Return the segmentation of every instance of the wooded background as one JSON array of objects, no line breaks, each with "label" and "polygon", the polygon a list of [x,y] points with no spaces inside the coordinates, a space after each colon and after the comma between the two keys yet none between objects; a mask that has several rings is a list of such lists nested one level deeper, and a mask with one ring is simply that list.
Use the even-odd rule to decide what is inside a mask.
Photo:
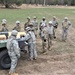
[{"label": "wooded background", "polygon": [[75,4],[75,0],[0,0],[0,4],[5,5],[6,8],[8,8],[12,5],[15,4],[19,6],[22,4],[37,4],[35,5],[41,4],[45,6],[48,5],[69,5],[74,6]]}]

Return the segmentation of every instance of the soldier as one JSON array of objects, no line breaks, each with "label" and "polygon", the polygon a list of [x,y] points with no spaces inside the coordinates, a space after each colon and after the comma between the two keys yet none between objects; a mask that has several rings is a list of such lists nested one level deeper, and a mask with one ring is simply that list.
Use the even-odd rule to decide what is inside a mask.
[{"label": "soldier", "polygon": [[27,33],[25,37],[21,39],[27,41],[28,41],[29,46],[28,50],[29,49],[30,60],[36,60],[37,56],[36,47],[36,40],[35,35],[33,31],[32,32],[30,27],[27,27],[26,29]]},{"label": "soldier", "polygon": [[11,60],[11,65],[9,73],[9,75],[18,75],[18,73],[15,73],[15,71],[17,64],[18,60],[20,57],[20,49],[17,41],[16,38],[18,32],[15,30],[14,29],[11,33],[11,36],[8,38],[7,43],[8,54]]},{"label": "soldier", "polygon": [[20,21],[16,21],[16,26],[12,29],[17,31],[20,32],[21,30]]},{"label": "soldier", "polygon": [[43,53],[47,53],[48,46],[47,33],[47,27],[46,27],[42,24],[41,23],[41,27],[42,31],[41,29],[41,35],[42,43]]},{"label": "soldier", "polygon": [[56,36],[55,33],[58,26],[58,23],[55,16],[53,16],[53,18],[52,23],[54,27],[53,32],[53,36],[55,40]]},{"label": "soldier", "polygon": [[44,27],[48,26],[46,25],[46,21],[45,17],[43,17],[41,22],[40,23],[39,27],[40,31],[39,34],[41,37],[41,32],[42,30],[41,25],[44,25]]},{"label": "soldier", "polygon": [[24,25],[24,30],[26,30],[26,29],[30,23],[31,21],[30,22],[30,17],[27,17],[27,21]]},{"label": "soldier", "polygon": [[7,32],[8,30],[6,26],[6,20],[4,18],[2,21],[2,29],[0,31],[3,32]]},{"label": "soldier", "polygon": [[38,21],[36,20],[36,16],[34,16],[33,19],[33,21],[32,21],[34,29],[35,35],[37,38],[37,34],[38,26]]},{"label": "soldier", "polygon": [[39,27],[41,31],[41,24],[42,24],[46,26],[46,19],[47,18],[43,17],[41,22],[40,23],[40,27]]},{"label": "soldier", "polygon": [[67,17],[65,17],[63,22],[62,23],[62,41],[66,41],[68,33],[68,30],[71,25],[72,25],[70,21],[69,22]]},{"label": "soldier", "polygon": [[47,32],[48,44],[48,51],[50,49],[52,42],[53,34],[53,30],[54,28],[52,24],[52,20],[51,22],[50,20],[47,28]]},{"label": "soldier", "polygon": [[29,27],[31,28],[31,31],[33,31],[35,35],[35,29],[32,22],[30,22],[28,26]]}]

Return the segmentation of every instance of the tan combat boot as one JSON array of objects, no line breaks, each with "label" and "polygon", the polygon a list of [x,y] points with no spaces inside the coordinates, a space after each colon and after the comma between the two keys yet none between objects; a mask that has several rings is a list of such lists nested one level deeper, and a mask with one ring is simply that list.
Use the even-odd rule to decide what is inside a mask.
[{"label": "tan combat boot", "polygon": [[11,73],[13,74],[9,73],[9,75],[18,75],[18,73]]},{"label": "tan combat boot", "polygon": [[18,75],[18,73],[14,73],[13,75]]}]

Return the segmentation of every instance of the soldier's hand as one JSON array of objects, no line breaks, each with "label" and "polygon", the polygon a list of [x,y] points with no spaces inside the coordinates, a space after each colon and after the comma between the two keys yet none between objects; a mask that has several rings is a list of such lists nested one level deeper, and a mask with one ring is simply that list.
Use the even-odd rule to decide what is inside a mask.
[{"label": "soldier's hand", "polygon": [[18,53],[17,58],[20,58],[20,54],[19,55]]}]

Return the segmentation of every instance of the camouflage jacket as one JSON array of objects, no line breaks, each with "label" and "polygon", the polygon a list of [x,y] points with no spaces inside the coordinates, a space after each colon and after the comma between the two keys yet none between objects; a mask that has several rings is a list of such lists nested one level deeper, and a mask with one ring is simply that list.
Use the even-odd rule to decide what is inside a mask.
[{"label": "camouflage jacket", "polygon": [[67,29],[72,25],[70,21],[65,22],[64,20],[62,23],[62,28],[67,28]]},{"label": "camouflage jacket", "polygon": [[5,27],[3,27],[0,31],[3,32],[7,32],[9,30]]},{"label": "camouflage jacket", "polygon": [[17,30],[19,33],[21,31],[21,27],[20,26],[16,26],[12,29],[15,30]]},{"label": "camouflage jacket", "polygon": [[21,39],[29,42],[27,43],[36,43],[36,39],[35,35],[33,31],[29,31],[25,36],[25,37]]},{"label": "camouflage jacket", "polygon": [[10,36],[7,41],[7,47],[9,56],[17,56],[19,59],[20,55],[20,50],[17,40],[16,42],[16,38],[14,36]]}]

